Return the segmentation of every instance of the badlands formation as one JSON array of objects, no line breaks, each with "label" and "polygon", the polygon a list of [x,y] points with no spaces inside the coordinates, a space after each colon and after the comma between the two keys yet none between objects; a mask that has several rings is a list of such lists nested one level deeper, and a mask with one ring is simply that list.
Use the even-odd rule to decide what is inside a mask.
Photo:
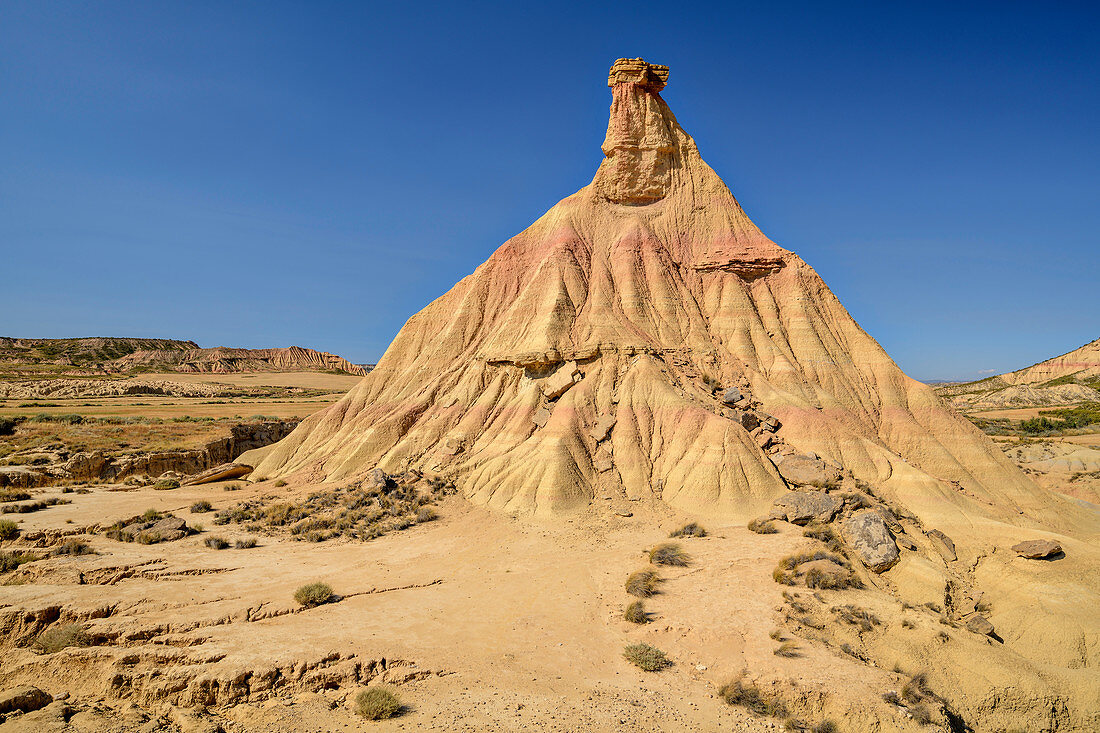
[{"label": "badlands formation", "polygon": [[968,410],[1069,405],[1083,401],[1100,401],[1100,338],[1075,350],[1020,370],[969,383],[943,385],[936,390],[959,408]]},{"label": "badlands formation", "polygon": [[[52,554],[8,573],[0,616],[5,654],[0,689],[33,684],[58,700],[10,719],[11,730],[173,730],[282,731],[343,729],[544,730],[1088,731],[1100,729],[1100,518],[1096,506],[1039,487],[928,387],[907,377],[851,317],[808,263],[769,240],[750,220],[661,98],[669,68],[623,58],[611,68],[612,104],[602,162],[591,184],[561,202],[405,325],[374,370],[340,401],[304,420],[286,439],[238,458],[256,470],[228,494],[213,483],[158,492],[93,490],[20,521],[21,538],[4,544],[43,552],[78,535],[97,555]],[[395,685],[406,705],[400,716],[374,725],[354,716],[356,693],[380,683]],[[211,508],[216,531],[257,538],[260,546],[218,552],[193,525]],[[83,624],[86,643],[56,650],[40,640],[60,623]],[[293,603],[294,587],[321,579],[337,594],[320,606]],[[664,651],[645,672],[623,658],[643,642]],[[172,549],[116,539],[169,531]],[[657,546],[679,527],[683,553]],[[417,519],[393,516],[404,505],[422,506]],[[655,586],[633,575],[644,568],[660,574]]]}]

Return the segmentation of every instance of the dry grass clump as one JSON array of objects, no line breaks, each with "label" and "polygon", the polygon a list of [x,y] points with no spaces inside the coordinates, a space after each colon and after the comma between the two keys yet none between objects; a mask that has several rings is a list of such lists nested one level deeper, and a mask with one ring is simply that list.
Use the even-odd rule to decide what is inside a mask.
[{"label": "dry grass clump", "polygon": [[212,549],[221,550],[225,549],[229,547],[229,542],[219,536],[209,536],[204,541],[205,546]]},{"label": "dry grass clump", "polygon": [[40,555],[30,552],[10,551],[0,551],[0,572],[8,572],[16,569],[23,564],[41,559]]},{"label": "dry grass clump", "polygon": [[193,513],[203,513],[212,511],[213,507],[209,501],[205,500],[201,500],[194,503],[190,506],[190,511]]},{"label": "dry grass clump", "polygon": [[908,711],[914,721],[919,725],[929,725],[932,721],[932,715],[928,706],[923,703],[918,703],[907,707]]},{"label": "dry grass clump", "polygon": [[67,647],[76,646],[90,646],[91,640],[83,625],[78,623],[66,623],[49,627],[37,637],[34,643],[35,648],[44,653],[49,654],[57,652]]},{"label": "dry grass clump", "polygon": [[645,643],[628,644],[624,649],[623,656],[634,665],[645,671],[652,672],[671,666],[672,662],[662,650]]},{"label": "dry grass clump", "polygon": [[[54,497],[39,500],[26,504],[6,504],[0,508],[0,513],[6,514],[13,513],[30,513],[40,511],[52,506],[59,505],[70,504],[71,500]],[[20,501],[17,499],[10,499],[6,501]]]},{"label": "dry grass clump", "polygon": [[0,489],[0,502],[11,502],[27,500],[31,498],[31,494],[25,491],[9,488]]},{"label": "dry grass clump", "polygon": [[782,558],[773,572],[773,578],[777,583],[794,586],[798,583],[798,567],[806,563],[821,560],[826,560],[848,571],[843,576],[824,572],[818,568],[812,568],[801,577],[805,587],[820,589],[841,589],[862,587],[862,582],[852,570],[849,562],[843,558],[825,551],[799,553]]},{"label": "dry grass clump", "polygon": [[15,539],[18,535],[20,531],[17,523],[11,520],[0,520],[0,540],[8,540]]},{"label": "dry grass clump", "polygon": [[858,627],[860,631],[867,632],[871,631],[876,626],[881,625],[881,621],[873,614],[863,609],[850,604],[840,606],[830,609],[840,621]]},{"label": "dry grass clump", "polygon": [[659,565],[672,566],[687,566],[691,560],[678,543],[662,543],[655,546],[649,550],[649,558],[651,563]]},{"label": "dry grass clump", "polygon": [[649,570],[641,570],[633,573],[627,578],[625,585],[625,589],[628,594],[641,598],[649,598],[657,593],[657,585],[660,579],[656,572]]},{"label": "dry grass clump", "polygon": [[928,699],[934,699],[935,695],[928,685],[926,673],[921,672],[911,676],[910,680],[903,684],[901,691],[901,697],[908,703],[918,703]]},{"label": "dry grass clump", "polygon": [[314,607],[333,601],[335,597],[333,590],[330,586],[322,582],[309,583],[298,588],[294,595],[294,599],[302,606],[307,608]]},{"label": "dry grass clump", "polygon": [[823,720],[811,729],[811,733],[838,733],[838,727],[832,720]]},{"label": "dry grass clump", "polygon": [[287,486],[287,482],[283,479],[279,479],[274,482],[273,486],[277,488],[281,488]]},{"label": "dry grass clump", "polygon": [[782,657],[791,658],[800,656],[797,646],[794,642],[787,641],[780,644],[773,652],[774,655]]},{"label": "dry grass clump", "polygon": [[297,539],[318,542],[338,537],[346,537],[364,541],[435,519],[435,511],[429,505],[436,494],[446,490],[431,483],[431,495],[421,494],[411,483],[401,484],[388,479],[382,486],[372,482],[351,485],[314,493],[298,504],[292,504],[273,495],[245,501],[216,513],[214,525],[245,524],[250,529],[264,529],[276,531],[287,531]]},{"label": "dry grass clump", "polygon": [[357,714],[369,720],[380,720],[390,718],[399,713],[402,707],[401,701],[394,691],[386,687],[372,687],[360,692],[355,699],[355,707]]},{"label": "dry grass clump", "polygon": [[781,641],[785,638],[785,634],[782,630],[777,628],[770,632],[769,637],[776,641]]},{"label": "dry grass clump", "polygon": [[645,610],[643,601],[637,600],[628,605],[624,612],[623,617],[626,621],[637,624],[642,624],[650,622],[649,613]]},{"label": "dry grass clump", "polygon": [[817,524],[811,524],[806,527],[803,532],[803,536],[822,542],[827,545],[830,550],[835,553],[843,554],[843,546],[835,531],[829,526]]},{"label": "dry grass clump", "polygon": [[758,534],[773,534],[778,533],[778,529],[774,525],[772,521],[759,518],[751,520],[746,527],[751,531]]},{"label": "dry grass clump", "polygon": [[95,554],[93,549],[87,543],[80,540],[71,539],[64,542],[52,551],[54,555],[72,555],[77,556],[82,555]]},{"label": "dry grass clump", "polygon": [[235,542],[236,549],[251,549],[257,547],[257,540],[253,537],[246,538],[238,539]]},{"label": "dry grass clump", "polygon": [[780,698],[765,693],[751,683],[746,682],[741,679],[737,679],[724,685],[719,688],[719,696],[729,705],[741,706],[758,715],[765,715],[773,717],[786,717],[788,712],[786,706]]},{"label": "dry grass clump", "polygon": [[690,522],[671,532],[669,536],[674,538],[683,537],[705,537],[707,533],[704,527],[695,522]]}]

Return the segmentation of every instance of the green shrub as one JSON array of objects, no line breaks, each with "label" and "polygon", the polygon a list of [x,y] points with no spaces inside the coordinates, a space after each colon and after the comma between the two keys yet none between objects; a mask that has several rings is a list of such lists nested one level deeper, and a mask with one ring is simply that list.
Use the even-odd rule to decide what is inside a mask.
[{"label": "green shrub", "polygon": [[141,516],[142,521],[150,522],[159,520],[163,518],[163,514],[159,511],[155,509],[151,508],[145,511]]},{"label": "green shrub", "polygon": [[778,532],[778,530],[771,521],[758,518],[748,522],[747,528],[751,531],[758,534],[774,534]]},{"label": "green shrub", "polygon": [[705,528],[695,522],[691,522],[670,533],[670,537],[703,537],[707,535]]},{"label": "green shrub", "polygon": [[645,610],[643,601],[638,600],[629,604],[625,610],[623,616],[626,621],[637,624],[642,624],[650,622],[649,615]]},{"label": "green shrub", "polygon": [[663,651],[645,643],[628,644],[624,649],[623,656],[634,665],[648,672],[658,671],[673,664]]},{"label": "green shrub", "polygon": [[675,566],[687,566],[691,560],[678,543],[662,543],[652,548],[649,552],[649,556],[650,562],[658,565]]},{"label": "green shrub", "polygon": [[229,544],[224,538],[217,536],[209,536],[204,541],[205,546],[212,549],[221,550],[228,548]]},{"label": "green shrub", "polygon": [[190,506],[190,511],[193,513],[203,513],[212,511],[213,508],[211,503],[206,500],[201,500],[194,503]]},{"label": "green shrub", "polygon": [[308,608],[318,606],[333,601],[335,596],[331,587],[323,582],[315,582],[301,586],[295,593],[294,598],[301,605]]},{"label": "green shrub", "polygon": [[17,523],[11,520],[0,520],[0,540],[10,540],[16,538],[19,533],[19,528]]},{"label": "green shrub", "polygon": [[175,479],[159,479],[153,486],[153,490],[168,490],[175,489],[180,487],[180,482]]},{"label": "green shrub", "polygon": [[386,687],[372,687],[360,692],[355,699],[356,713],[369,720],[378,720],[387,719],[399,713],[402,707],[401,701],[394,691]]},{"label": "green shrub", "polygon": [[257,540],[253,537],[249,537],[236,540],[235,545],[236,549],[248,549],[255,548],[257,544]]},{"label": "green shrub", "polygon": [[657,593],[656,587],[660,579],[658,575],[654,571],[648,570],[641,570],[633,573],[627,578],[625,585],[626,592],[631,595],[641,598],[649,598]]},{"label": "green shrub", "polygon": [[89,646],[91,641],[83,625],[78,623],[65,623],[49,627],[36,638],[34,645],[39,651],[48,654],[54,653],[71,646]]}]

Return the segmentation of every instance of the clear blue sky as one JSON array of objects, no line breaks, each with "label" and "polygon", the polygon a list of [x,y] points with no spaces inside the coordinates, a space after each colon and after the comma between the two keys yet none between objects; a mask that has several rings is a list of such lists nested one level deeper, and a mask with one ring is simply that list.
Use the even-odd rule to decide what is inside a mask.
[{"label": "clear blue sky", "polygon": [[1025,366],[1100,337],[1100,12],[1094,3],[697,3],[571,3],[71,2],[0,2],[0,336],[123,335],[193,339],[205,346],[310,346],[363,362],[377,360],[403,322],[559,200],[589,182],[598,164],[609,102],[606,69],[615,58],[640,56],[672,67],[665,98],[711,163],[767,235],[813,264],[861,324],[916,378],[968,377]]}]

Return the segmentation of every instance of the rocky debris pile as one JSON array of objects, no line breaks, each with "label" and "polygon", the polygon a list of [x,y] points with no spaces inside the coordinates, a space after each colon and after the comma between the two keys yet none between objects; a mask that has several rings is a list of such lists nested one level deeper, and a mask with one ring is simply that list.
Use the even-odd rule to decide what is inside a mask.
[{"label": "rocky debris pile", "polygon": [[126,542],[137,542],[141,544],[154,544],[179,540],[193,532],[183,519],[170,515],[163,515],[153,512],[147,512],[146,514],[119,521],[104,530],[102,534],[111,539]]},{"label": "rocky debris pile", "polygon": [[1060,543],[1047,539],[1037,539],[1035,540],[1029,540],[1018,543],[1011,548],[1018,556],[1029,559],[1048,559],[1059,555],[1063,552]]},{"label": "rocky debris pile", "polygon": [[[0,487],[34,488],[73,482],[105,481],[116,482],[135,477],[143,477],[144,483],[151,483],[157,479],[199,474],[231,462],[245,452],[272,444],[285,437],[298,425],[298,419],[232,425],[229,436],[210,441],[202,449],[164,451],[113,456],[100,452],[81,452],[62,458],[63,454],[56,454],[57,460],[51,465],[17,466],[0,466]],[[247,475],[251,468],[230,478]]]},{"label": "rocky debris pile", "polygon": [[53,697],[35,686],[22,686],[0,691],[0,717],[14,712],[27,713],[40,709],[53,702]]}]

